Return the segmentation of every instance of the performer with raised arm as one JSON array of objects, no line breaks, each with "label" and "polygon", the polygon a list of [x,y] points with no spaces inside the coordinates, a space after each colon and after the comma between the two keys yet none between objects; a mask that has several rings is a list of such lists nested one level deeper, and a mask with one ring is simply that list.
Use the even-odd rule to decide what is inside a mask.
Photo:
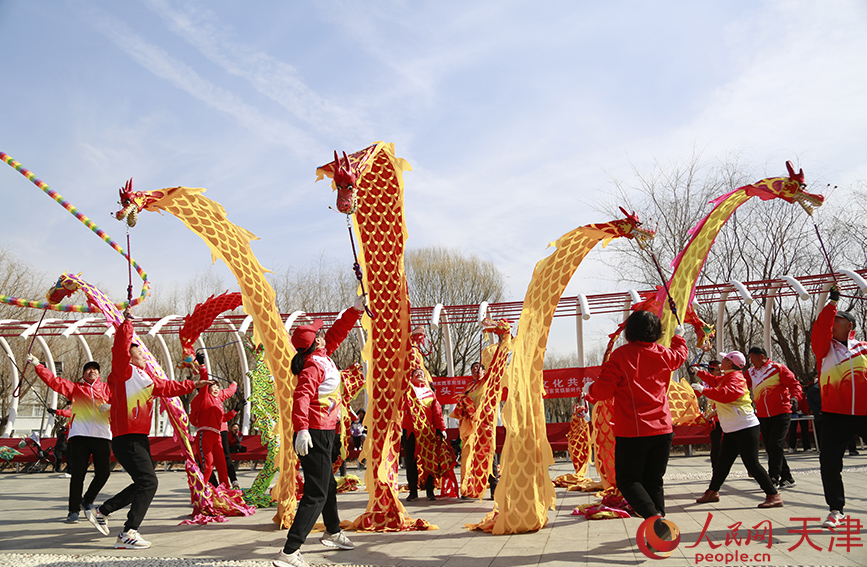
[{"label": "performer with raised arm", "polygon": [[366,295],[357,298],[353,307],[346,310],[327,332],[322,331],[323,322],[317,318],[312,324],[298,326],[293,333],[291,341],[297,352],[291,363],[291,370],[299,377],[293,396],[292,421],[294,432],[294,444],[304,476],[304,491],[283,548],[272,562],[275,567],[310,567],[299,551],[321,513],[326,531],[319,540],[324,546],[351,551],[355,546],[341,529],[337,505],[337,488],[331,465],[339,454],[338,439],[335,429],[341,417],[341,374],[330,357],[344,340],[365,309]]},{"label": "performer with raised arm", "polygon": [[117,327],[112,353],[112,368],[107,381],[111,389],[111,408],[112,450],[116,459],[132,479],[132,483],[120,492],[103,503],[96,512],[97,526],[103,534],[108,534],[107,517],[117,510],[130,506],[126,522],[114,545],[118,549],[145,549],[151,547],[151,543],[143,538],[138,531],[158,487],[158,482],[148,440],[153,414],[153,397],[175,397],[193,392],[196,388],[210,384],[209,380],[187,381],[180,382],[162,379],[151,369],[139,344],[133,341],[134,332],[131,313],[128,309],[123,312],[125,320]]},{"label": "performer with raised arm", "polygon": [[720,489],[725,481],[738,454],[749,473],[759,484],[766,495],[765,500],[757,506],[761,508],[783,507],[783,501],[766,470],[759,464],[758,453],[760,428],[751,401],[746,381],[741,370],[747,361],[739,350],[726,353],[721,353],[720,377],[702,370],[696,372],[697,377],[705,383],[691,384],[696,393],[716,402],[719,421],[724,433],[718,458],[709,487],[702,496],[697,499],[696,503],[718,502]]},{"label": "performer with raised arm", "polygon": [[[79,516],[79,510],[83,510],[87,519],[108,536],[108,531],[98,523],[93,503],[110,476],[111,434],[109,413],[111,393],[108,385],[100,381],[100,365],[93,360],[83,365],[81,381],[73,382],[56,376],[36,359],[35,355],[29,354],[27,359],[35,368],[37,376],[51,388],[71,401],[68,440],[68,471],[71,476],[70,480],[67,523],[77,523]],[[82,495],[85,478],[91,456],[94,464],[94,475],[86,492]]]},{"label": "performer with raised arm", "polygon": [[[602,366],[598,379],[584,386],[589,402],[594,403],[613,397],[615,417],[615,467],[617,486],[630,506],[642,517],[665,516],[664,487],[663,477],[667,468],[673,436],[673,429],[667,394],[671,373],[685,362],[688,354],[682,325],[676,328],[669,348],[656,343],[663,336],[660,318],[649,311],[638,310],[632,313],[627,320],[624,335],[628,343],[616,349]],[[653,528],[659,537],[665,539],[671,534],[665,523],[657,520]]]},{"label": "performer with raised arm", "polygon": [[[221,427],[224,422],[224,413],[223,402],[233,396],[238,385],[233,381],[226,389],[220,389],[218,384],[210,382],[200,388],[190,405],[190,421],[197,429],[197,443],[203,479],[208,482],[215,467],[217,471],[218,482],[230,488],[231,481],[225,456],[225,449],[222,442]],[[207,370],[204,364],[204,357],[197,355],[200,376],[203,380],[207,380]]]},{"label": "performer with raised arm", "polygon": [[856,320],[852,313],[836,309],[840,294],[836,287],[832,287],[829,294],[829,301],[816,319],[811,334],[811,345],[818,364],[822,422],[820,445],[820,467],[824,493],[830,512],[822,526],[830,528],[837,528],[844,520],[845,493],[842,477],[843,455],[854,434],[867,439],[867,342],[854,340]]}]

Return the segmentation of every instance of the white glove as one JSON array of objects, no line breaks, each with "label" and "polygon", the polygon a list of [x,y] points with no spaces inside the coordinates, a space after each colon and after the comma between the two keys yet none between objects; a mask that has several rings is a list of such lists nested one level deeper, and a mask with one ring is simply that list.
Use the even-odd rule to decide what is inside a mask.
[{"label": "white glove", "polygon": [[681,324],[677,326],[674,330],[674,334],[679,336],[683,336],[685,333],[685,326]]},{"label": "white glove", "polygon": [[368,303],[367,295],[366,293],[357,297],[355,301],[353,306],[355,310],[360,311],[364,311]]},{"label": "white glove", "polygon": [[100,413],[105,413],[109,411],[111,407],[111,405],[107,403],[103,403],[97,408]]},{"label": "white glove", "polygon": [[703,391],[704,389],[704,385],[699,383],[694,383],[691,385],[695,392],[700,395]]},{"label": "white glove", "polygon": [[586,382],[583,387],[582,391],[585,395],[589,393],[589,390],[592,383],[592,381],[590,382]]},{"label": "white glove", "polygon": [[296,453],[300,456],[307,456],[309,449],[313,447],[312,439],[308,430],[301,430],[297,432],[294,444]]},{"label": "white glove", "polygon": [[32,365],[35,366],[39,364],[39,360],[36,356],[31,353],[29,353],[26,358],[27,362]]}]

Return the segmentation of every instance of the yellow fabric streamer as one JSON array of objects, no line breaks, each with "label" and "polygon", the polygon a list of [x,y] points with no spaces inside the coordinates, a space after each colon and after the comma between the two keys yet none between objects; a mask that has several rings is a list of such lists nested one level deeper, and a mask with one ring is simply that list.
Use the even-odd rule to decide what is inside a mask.
[{"label": "yellow fabric streamer", "polygon": [[503,408],[503,420],[506,430],[501,469],[501,478],[495,494],[496,507],[484,520],[474,527],[497,534],[524,533],[540,529],[547,524],[547,511],[555,505],[554,487],[549,474],[549,466],[555,462],[547,436],[543,397],[543,366],[549,331],[554,312],[566,286],[577,268],[589,252],[599,241],[619,237],[648,237],[649,233],[638,228],[637,219],[631,218],[581,227],[564,235],[553,244],[557,248],[552,254],[538,262],[524,300],[511,363],[507,371],[508,398]]},{"label": "yellow fabric streamer", "polygon": [[256,237],[249,231],[230,222],[223,207],[202,195],[206,190],[199,188],[177,187],[143,193],[146,211],[165,211],[177,217],[191,230],[200,236],[210,248],[213,262],[221,258],[236,277],[243,299],[243,310],[253,318],[254,343],[264,345],[265,361],[275,381],[275,394],[280,416],[276,429],[281,439],[281,448],[277,457],[277,464],[281,473],[271,495],[277,502],[278,510],[273,520],[282,527],[290,526],[297,506],[295,495],[295,476],[285,472],[297,470],[297,458],[293,450],[291,415],[293,401],[292,394],[298,379],[290,371],[291,360],[295,353],[291,345],[275,302],[275,292],[264,276],[265,271],[251,250],[250,243]]}]

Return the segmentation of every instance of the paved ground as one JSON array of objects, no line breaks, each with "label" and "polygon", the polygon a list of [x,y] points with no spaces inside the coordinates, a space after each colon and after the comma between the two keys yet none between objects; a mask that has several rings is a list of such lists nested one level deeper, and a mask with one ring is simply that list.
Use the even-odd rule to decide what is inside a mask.
[{"label": "paved ground", "polygon": [[[704,491],[711,475],[708,456],[672,456],[666,481],[668,517],[682,530],[682,541],[670,559],[650,560],[639,550],[635,539],[639,518],[589,521],[570,513],[579,504],[596,502],[594,495],[557,489],[557,508],[549,512],[549,525],[535,533],[501,536],[465,531],[464,523],[480,521],[492,506],[492,501],[422,500],[406,505],[411,514],[440,526],[439,531],[388,533],[352,533],[357,550],[334,552],[321,546],[313,533],[301,551],[312,564],[441,567],[485,567],[595,565],[617,567],[625,565],[867,565],[867,529],[856,527],[847,550],[844,536],[819,527],[827,512],[822,493],[816,452],[787,455],[798,485],[783,492],[786,507],[764,511],[755,508],[764,495],[738,462],[717,504],[696,505],[693,500]],[[120,512],[110,519],[111,537],[103,537],[84,520],[76,525],[64,524],[67,480],[58,474],[27,475],[0,472],[0,565],[69,565],[87,563],[133,567],[157,566],[266,565],[285,540],[285,531],[276,530],[270,509],[261,509],[253,516],[205,526],[178,526],[190,511],[189,495],[184,472],[161,472],[159,492],[140,531],[154,546],[146,551],[122,551],[111,548],[124,517]],[[844,480],[848,496],[846,511],[854,522],[867,526],[867,452],[844,460]],[[342,518],[351,520],[365,509],[368,494],[361,491],[338,496]],[[772,529],[772,547],[746,539],[762,521]],[[102,493],[108,496],[128,484],[127,474],[117,470]],[[565,460],[552,467],[552,477],[572,471]],[[241,486],[251,484],[256,472],[240,471]],[[818,550],[802,539],[802,521],[796,518],[807,518],[808,536]],[[710,521],[707,535],[716,547],[712,549],[706,538],[697,544],[708,517]]]}]

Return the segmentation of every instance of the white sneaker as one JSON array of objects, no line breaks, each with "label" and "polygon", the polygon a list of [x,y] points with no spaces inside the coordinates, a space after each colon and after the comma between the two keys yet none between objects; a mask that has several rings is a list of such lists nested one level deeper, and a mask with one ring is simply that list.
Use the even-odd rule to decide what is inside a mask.
[{"label": "white sneaker", "polygon": [[822,525],[826,528],[833,529],[837,527],[841,524],[844,517],[841,511],[832,510]]},{"label": "white sneaker", "polygon": [[98,531],[104,535],[109,535],[109,529],[107,523],[107,518],[101,514],[96,506],[92,506],[89,509],[85,508],[84,512],[87,519]]},{"label": "white sneaker", "polygon": [[151,543],[143,539],[137,530],[129,529],[118,536],[114,546],[115,549],[146,549],[151,547]]},{"label": "white sneaker", "polygon": [[320,539],[320,542],[327,547],[337,548],[343,550],[351,550],[355,548],[354,543],[346,536],[345,531],[342,530],[334,535],[326,531]]},{"label": "white sneaker", "polygon": [[297,550],[291,554],[287,554],[281,550],[279,554],[272,561],[273,567],[310,567],[309,563],[302,557],[299,550]]}]

